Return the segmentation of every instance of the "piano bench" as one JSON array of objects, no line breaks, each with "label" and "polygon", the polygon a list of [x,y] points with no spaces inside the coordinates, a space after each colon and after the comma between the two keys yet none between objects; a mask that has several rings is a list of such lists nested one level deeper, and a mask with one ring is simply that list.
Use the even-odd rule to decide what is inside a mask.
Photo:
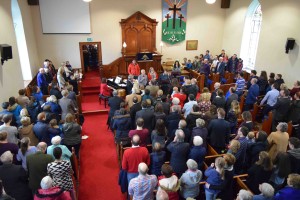
[{"label": "piano bench", "polygon": [[104,105],[106,109],[107,102],[109,97],[107,96],[105,96],[101,94],[99,94],[99,100],[101,105],[101,100],[104,100]]}]

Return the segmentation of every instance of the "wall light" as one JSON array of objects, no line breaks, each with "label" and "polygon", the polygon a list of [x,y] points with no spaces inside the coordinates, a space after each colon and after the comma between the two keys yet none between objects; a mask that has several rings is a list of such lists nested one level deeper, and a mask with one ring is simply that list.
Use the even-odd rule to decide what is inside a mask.
[{"label": "wall light", "polygon": [[215,0],[206,0],[206,3],[211,4],[213,4],[217,1]]}]

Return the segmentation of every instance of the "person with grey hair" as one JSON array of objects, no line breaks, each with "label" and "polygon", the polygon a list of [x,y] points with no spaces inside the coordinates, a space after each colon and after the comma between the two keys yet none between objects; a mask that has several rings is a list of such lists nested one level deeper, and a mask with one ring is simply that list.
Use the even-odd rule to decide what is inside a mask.
[{"label": "person with grey hair", "polygon": [[134,82],[134,76],[133,75],[129,75],[128,78],[126,85],[126,92],[127,94],[131,94]]},{"label": "person with grey hair", "polygon": [[277,131],[270,134],[267,139],[269,146],[269,150],[268,152],[273,162],[276,157],[279,151],[280,152],[286,152],[287,150],[288,145],[289,135],[286,131],[287,131],[288,127],[287,123],[283,122],[281,122],[276,126]]},{"label": "person with grey hair", "polygon": [[271,184],[265,183],[263,183],[259,185],[259,189],[261,193],[262,194],[256,195],[253,196],[253,200],[273,200],[274,194],[274,189]]},{"label": "person with grey hair", "polygon": [[34,194],[40,187],[40,183],[43,177],[47,176],[47,165],[53,161],[54,161],[53,157],[49,155],[45,154],[47,148],[47,144],[43,142],[40,142],[37,146],[37,152],[34,154],[28,155],[26,159],[27,161],[27,166],[29,178],[29,186],[33,192]]},{"label": "person with grey hair", "polygon": [[54,148],[59,147],[62,149],[62,160],[65,160],[70,161],[70,158],[72,155],[71,151],[64,145],[61,144],[61,142],[62,138],[60,136],[56,136],[51,139],[51,141],[52,145],[47,147],[47,154],[53,156],[54,159],[53,150]]},{"label": "person with grey hair", "polygon": [[110,125],[111,123],[111,118],[113,117],[116,110],[120,110],[120,104],[125,101],[120,97],[119,98],[117,90],[115,90],[112,92],[113,96],[114,97],[110,97],[108,100],[108,105],[110,106],[110,110],[109,111],[107,124]]},{"label": "person with grey hair", "polygon": [[185,163],[188,157],[189,149],[189,143],[184,142],[184,139],[185,135],[183,131],[184,130],[178,129],[175,133],[175,137],[173,141],[167,147],[168,151],[172,153],[171,154],[170,163],[173,168],[174,172],[180,177],[182,173],[184,173],[186,169],[186,167]]},{"label": "person with grey hair", "polygon": [[241,189],[238,194],[236,200],[253,200],[253,196],[251,192],[247,191],[248,190]]},{"label": "person with grey hair", "polygon": [[203,145],[203,139],[199,136],[195,136],[193,139],[193,145],[190,149],[189,156],[187,156],[191,159],[192,159],[198,163],[198,169],[200,169],[202,168],[204,159],[206,155],[206,149]]},{"label": "person with grey hair", "polygon": [[48,95],[48,84],[44,75],[45,71],[44,72],[44,68],[40,68],[39,71],[39,73],[37,75],[37,84],[38,86],[41,90],[43,94],[44,95]]},{"label": "person with grey hair", "polygon": [[135,178],[131,179],[131,180],[129,183],[128,189],[128,193],[130,197],[130,199],[154,199],[154,190],[157,184],[157,179],[155,175],[149,175],[147,174],[148,170],[148,166],[144,163],[143,162],[138,164],[138,171],[139,175]]},{"label": "person with grey hair", "polygon": [[142,68],[141,73],[138,77],[138,81],[139,85],[141,85],[145,87],[146,86],[148,82],[148,78],[146,74],[144,68],[143,70]]},{"label": "person with grey hair", "polygon": [[200,136],[201,137],[203,141],[203,145],[202,146],[206,148],[207,148],[207,139],[208,131],[206,127],[205,126],[205,121],[203,119],[199,118],[197,119],[196,120],[196,127],[193,128],[191,133],[191,137],[190,144],[194,143],[193,142],[193,138],[196,136]]},{"label": "person with grey hair", "polygon": [[199,169],[198,171],[198,166],[197,162],[191,159],[189,159],[186,163],[188,170],[184,173],[182,175],[180,179],[181,188],[180,191],[180,195],[184,198],[189,198],[187,197],[196,198],[199,194],[200,190],[199,186],[199,182],[201,181],[203,173],[202,175],[202,173]]},{"label": "person with grey hair", "polygon": [[249,89],[248,90],[246,98],[245,103],[244,111],[248,111],[252,109],[253,108],[253,104],[255,104],[257,100],[257,98],[259,95],[259,87],[257,83],[257,79],[256,78],[252,78],[251,81],[251,85]]},{"label": "person with grey hair", "polygon": [[[184,133],[185,137],[184,135],[184,141],[186,142],[190,142],[190,138],[191,136],[189,128],[187,126],[187,121],[183,119],[181,119],[178,124],[178,129],[181,129]],[[175,131],[173,135],[175,136]],[[172,139],[174,139],[173,137]]]},{"label": "person with grey hair", "polygon": [[41,189],[38,189],[38,190],[34,197],[35,200],[41,200],[45,199],[54,200],[59,199],[66,200],[70,200],[72,199],[69,192],[67,191],[65,191],[59,187],[55,186],[53,186],[53,181],[51,177],[50,176],[46,176],[41,180],[40,187],[41,185]]},{"label": "person with grey hair", "polygon": [[31,191],[28,186],[28,180],[27,175],[25,171],[22,167],[23,166],[19,165],[12,164],[13,159],[13,155],[10,151],[6,151],[1,155],[0,160],[4,164],[0,166],[0,179],[2,180],[3,186],[7,194],[16,199],[17,200],[32,200],[32,195]]},{"label": "person with grey hair", "polygon": [[73,114],[74,115],[76,111],[76,109],[73,101],[70,99],[68,97],[69,92],[66,90],[62,90],[62,92],[61,92],[63,97],[61,99],[60,98],[58,103],[61,108],[61,119],[64,120],[65,120],[66,115],[69,113]]}]

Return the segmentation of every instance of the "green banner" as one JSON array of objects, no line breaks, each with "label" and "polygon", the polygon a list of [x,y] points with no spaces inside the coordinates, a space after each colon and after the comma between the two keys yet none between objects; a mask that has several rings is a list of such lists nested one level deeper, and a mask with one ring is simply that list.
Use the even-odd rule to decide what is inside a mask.
[{"label": "green banner", "polygon": [[163,9],[162,14],[163,12],[162,29],[162,41],[163,41],[170,44],[175,44],[185,40],[186,30],[186,26],[187,0],[163,0],[162,2],[163,6],[162,7]]}]

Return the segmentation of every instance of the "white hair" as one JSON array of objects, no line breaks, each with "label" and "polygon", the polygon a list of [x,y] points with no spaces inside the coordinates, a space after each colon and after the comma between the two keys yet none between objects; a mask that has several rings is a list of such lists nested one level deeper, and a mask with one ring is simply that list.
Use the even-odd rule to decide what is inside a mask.
[{"label": "white hair", "polygon": [[193,170],[197,170],[198,169],[198,165],[197,162],[192,159],[188,159],[188,161],[186,162],[188,169]]},{"label": "white hair", "polygon": [[13,155],[10,151],[6,151],[1,155],[0,159],[2,163],[12,163],[13,159]]},{"label": "white hair", "polygon": [[180,101],[179,98],[176,97],[172,99],[172,103],[175,105],[179,105]]},{"label": "white hair", "polygon": [[253,196],[249,191],[242,189],[241,189],[238,194],[239,199],[242,200],[252,200]]},{"label": "white hair", "polygon": [[203,144],[203,140],[200,136],[196,136],[193,138],[193,142],[194,146],[201,146]]},{"label": "white hair", "polygon": [[51,139],[51,143],[54,145],[59,145],[61,142],[61,137],[60,136],[56,136]]},{"label": "white hair", "polygon": [[61,92],[62,96],[66,97],[66,95],[67,97],[69,93],[68,90],[62,90]]},{"label": "white hair", "polygon": [[52,102],[57,103],[57,99],[55,95],[51,95],[51,96],[47,98],[47,102]]},{"label": "white hair", "polygon": [[272,187],[273,186],[267,183],[262,183],[260,186],[260,190],[263,195],[264,196],[270,198],[274,196],[274,188]]},{"label": "white hair", "polygon": [[42,189],[48,189],[52,187],[53,185],[53,181],[51,177],[49,176],[45,176],[41,181],[40,185]]},{"label": "white hair", "polygon": [[138,166],[138,172],[143,175],[146,175],[147,174],[148,168],[147,164],[146,164],[143,162],[141,162]]}]

